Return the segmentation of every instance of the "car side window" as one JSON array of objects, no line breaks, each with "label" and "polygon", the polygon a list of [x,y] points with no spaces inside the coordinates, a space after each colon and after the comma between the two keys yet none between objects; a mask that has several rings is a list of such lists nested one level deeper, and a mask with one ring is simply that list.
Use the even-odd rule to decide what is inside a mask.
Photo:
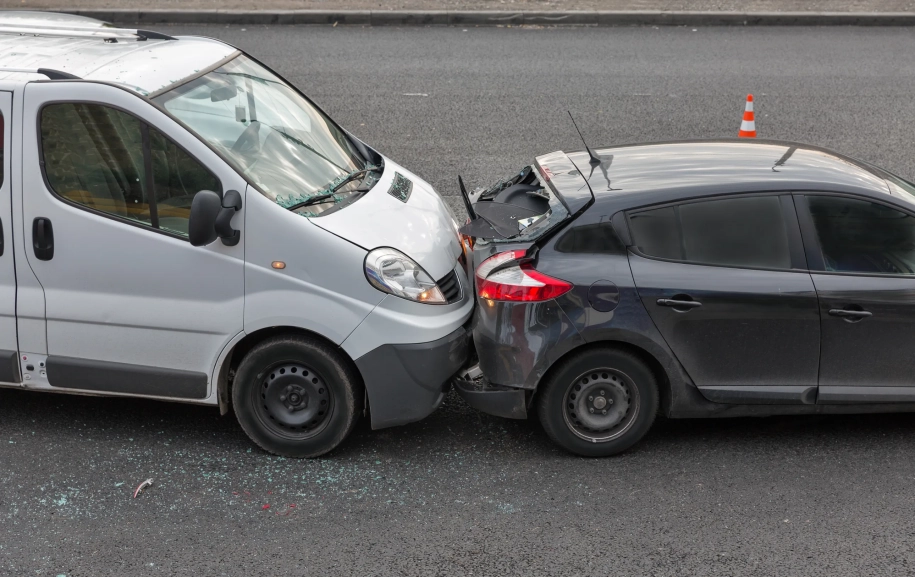
[{"label": "car side window", "polygon": [[688,203],[629,214],[633,241],[638,250],[648,256],[694,263],[736,267],[791,269],[791,261],[788,236],[779,196],[770,195],[732,198]]},{"label": "car side window", "polygon": [[40,123],[43,168],[50,188],[60,197],[93,210],[186,237],[192,197],[201,190],[221,191],[220,180],[160,132],[126,112],[104,105],[88,103],[56,103],[42,108]]},{"label": "car side window", "polygon": [[905,275],[915,275],[915,217],[882,204],[844,197],[822,196],[808,196],[807,201],[820,246],[826,271],[838,272]]},{"label": "car side window", "polygon": [[561,237],[555,244],[555,251],[567,253],[610,254],[625,254],[625,248],[609,222],[583,225],[572,228]]}]

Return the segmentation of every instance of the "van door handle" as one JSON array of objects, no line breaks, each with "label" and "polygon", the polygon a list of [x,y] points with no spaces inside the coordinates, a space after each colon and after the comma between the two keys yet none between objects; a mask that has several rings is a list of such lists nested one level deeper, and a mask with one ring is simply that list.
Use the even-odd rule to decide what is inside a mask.
[{"label": "van door handle", "polygon": [[33,250],[37,259],[47,261],[52,259],[54,252],[53,229],[50,219],[43,217],[38,217],[33,220]]},{"label": "van door handle", "polygon": [[2,256],[4,251],[4,233],[3,229],[2,220],[0,220],[0,256]]},{"label": "van door handle", "polygon": [[828,312],[829,315],[846,319],[851,321],[860,320],[872,316],[871,312],[865,310],[843,309],[830,309]]},{"label": "van door handle", "polygon": [[662,298],[657,300],[657,304],[660,306],[670,307],[676,309],[690,309],[702,306],[702,303],[696,301],[690,300],[666,299]]}]

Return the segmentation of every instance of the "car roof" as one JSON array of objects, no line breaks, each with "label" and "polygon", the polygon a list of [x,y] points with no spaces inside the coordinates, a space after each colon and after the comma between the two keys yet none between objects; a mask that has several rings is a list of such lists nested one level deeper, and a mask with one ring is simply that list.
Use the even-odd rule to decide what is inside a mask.
[{"label": "car roof", "polygon": [[785,141],[745,139],[713,139],[626,145],[594,150],[602,161],[599,166],[590,164],[588,152],[567,153],[569,157],[583,173],[594,194],[596,204],[629,205],[671,201],[686,198],[755,191],[833,191],[888,197],[896,193],[886,183],[888,172],[820,147]]},{"label": "car roof", "polygon": [[82,79],[112,82],[122,85],[143,95],[148,95],[208,69],[239,52],[234,47],[214,39],[184,36],[170,39],[166,35],[149,34],[149,38],[133,29],[120,29],[99,20],[68,14],[20,11],[0,11],[0,78],[25,81],[44,80],[46,76],[34,73],[14,72],[8,69],[48,69],[64,72]]}]

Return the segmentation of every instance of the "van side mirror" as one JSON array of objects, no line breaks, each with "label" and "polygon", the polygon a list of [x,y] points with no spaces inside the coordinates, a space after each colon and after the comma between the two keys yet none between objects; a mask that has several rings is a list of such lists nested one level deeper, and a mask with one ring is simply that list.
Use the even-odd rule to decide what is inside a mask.
[{"label": "van side mirror", "polygon": [[205,246],[220,238],[225,246],[236,246],[240,239],[240,232],[231,227],[231,221],[235,213],[242,208],[242,199],[240,193],[235,190],[228,190],[222,198],[216,193],[208,190],[202,190],[195,195],[192,202],[188,226],[188,235],[192,246]]},{"label": "van side mirror", "polygon": [[218,236],[215,227],[216,221],[222,209],[222,201],[219,195],[215,192],[207,190],[201,190],[193,197],[188,225],[188,234],[190,242],[193,246],[205,246],[216,240]]}]

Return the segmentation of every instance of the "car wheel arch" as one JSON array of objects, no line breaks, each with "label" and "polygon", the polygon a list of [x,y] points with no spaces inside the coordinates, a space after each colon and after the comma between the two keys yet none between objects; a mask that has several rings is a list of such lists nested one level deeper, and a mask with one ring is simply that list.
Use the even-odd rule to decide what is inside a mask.
[{"label": "car wheel arch", "polygon": [[[247,352],[265,340],[278,336],[302,335],[320,341],[337,350],[341,359],[349,365],[357,376],[361,379],[361,374],[352,358],[336,343],[319,333],[296,326],[275,326],[262,328],[247,334],[234,345],[226,356],[217,374],[217,398],[221,415],[228,413],[231,404],[231,385],[234,374]],[[368,398],[365,394],[364,405],[366,414],[368,414]],[[364,383],[359,382],[363,389],[364,395]]]},{"label": "car wheel arch", "polygon": [[660,397],[660,413],[667,416],[671,401],[671,379],[662,362],[653,354],[644,348],[628,341],[617,339],[605,339],[585,343],[568,351],[553,362],[538,381],[538,385],[528,400],[528,407],[534,406],[539,388],[539,384],[549,378],[565,360],[588,351],[604,348],[612,348],[625,351],[635,356],[649,367],[656,380]]}]

